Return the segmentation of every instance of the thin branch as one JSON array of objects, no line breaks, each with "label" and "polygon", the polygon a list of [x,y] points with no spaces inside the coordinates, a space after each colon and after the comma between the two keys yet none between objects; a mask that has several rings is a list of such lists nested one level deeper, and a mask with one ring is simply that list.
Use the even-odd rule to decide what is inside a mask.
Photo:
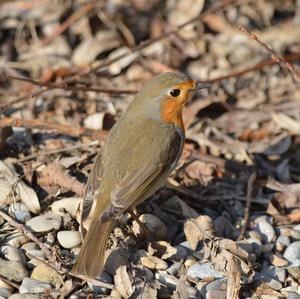
[{"label": "thin branch", "polygon": [[251,175],[248,180],[247,188],[246,203],[244,213],[244,221],[243,225],[241,229],[240,236],[239,234],[238,240],[241,240],[244,235],[246,229],[248,225],[249,219],[250,210],[252,198],[252,195],[253,185],[255,181],[257,176],[255,170]]},{"label": "thin branch", "polygon": [[42,42],[42,43],[44,46],[49,44],[57,37],[67,30],[71,25],[77,21],[82,17],[88,13],[93,9],[96,2],[95,0],[85,4],[77,11],[64,21],[51,35],[45,38]]},{"label": "thin branch", "polygon": [[[210,84],[219,82],[226,79],[238,77],[253,71],[259,71],[268,66],[272,66],[278,63],[272,59],[266,59],[268,60],[264,60],[253,66],[239,70],[233,72],[225,75],[210,79],[211,80],[203,80],[199,82],[202,83],[210,83]],[[293,53],[282,57],[285,61],[290,62],[300,60],[300,53]]]},{"label": "thin branch", "polygon": [[271,58],[277,63],[285,67],[292,73],[295,80],[299,82],[300,82],[300,73],[296,70],[292,64],[287,61],[282,57],[279,56],[276,52],[263,42],[254,34],[249,31],[248,31],[246,27],[242,25],[240,25],[239,28],[240,31],[248,35],[251,39],[255,41],[259,44],[270,53],[271,53]]},{"label": "thin branch", "polygon": [[22,224],[18,223],[12,218],[4,212],[1,209],[0,212],[0,216],[5,220],[12,226],[14,227],[24,235],[28,238],[30,239],[38,245],[45,254],[45,255],[49,257],[51,254],[51,253],[45,245],[31,232]]},{"label": "thin branch", "polygon": [[39,119],[19,119],[7,117],[3,117],[5,118],[0,119],[0,128],[7,127],[7,126],[12,127],[23,127],[27,128],[43,130],[52,131],[56,132],[58,134],[62,134],[78,138],[83,136],[87,136],[95,140],[102,140],[106,138],[108,132],[103,130],[97,130],[87,129],[83,127],[74,127],[76,126],[58,124],[53,122],[44,121]]}]

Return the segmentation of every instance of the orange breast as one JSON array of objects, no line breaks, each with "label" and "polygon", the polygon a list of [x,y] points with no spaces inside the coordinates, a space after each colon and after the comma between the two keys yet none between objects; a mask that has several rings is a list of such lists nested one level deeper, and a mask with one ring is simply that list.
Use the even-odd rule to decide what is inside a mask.
[{"label": "orange breast", "polygon": [[172,100],[166,100],[161,109],[161,120],[166,123],[172,123],[176,125],[184,131],[184,128],[182,116],[182,112],[183,106],[181,102]]}]

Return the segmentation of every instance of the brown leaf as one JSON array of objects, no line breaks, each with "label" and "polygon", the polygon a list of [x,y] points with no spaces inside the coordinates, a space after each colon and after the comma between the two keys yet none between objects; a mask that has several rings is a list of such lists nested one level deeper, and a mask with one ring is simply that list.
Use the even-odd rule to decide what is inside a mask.
[{"label": "brown leaf", "polygon": [[184,225],[184,232],[186,236],[186,238],[190,245],[193,250],[197,249],[198,242],[203,240],[207,238],[210,238],[214,236],[214,228],[212,219],[208,216],[199,216],[195,219],[191,219],[186,221]]},{"label": "brown leaf", "polygon": [[114,276],[115,286],[117,290],[122,296],[124,298],[128,298],[133,294],[134,290],[131,284],[130,278],[127,272],[127,269],[125,265],[121,265],[116,271],[116,275]]}]

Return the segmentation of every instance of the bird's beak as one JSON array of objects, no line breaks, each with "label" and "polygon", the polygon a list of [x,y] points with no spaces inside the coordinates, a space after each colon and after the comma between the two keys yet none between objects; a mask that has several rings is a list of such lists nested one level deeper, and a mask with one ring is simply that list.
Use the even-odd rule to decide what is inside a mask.
[{"label": "bird's beak", "polygon": [[193,87],[192,91],[196,91],[198,90],[207,88],[211,86],[210,84],[204,83],[198,83],[200,82],[196,83],[194,89]]}]

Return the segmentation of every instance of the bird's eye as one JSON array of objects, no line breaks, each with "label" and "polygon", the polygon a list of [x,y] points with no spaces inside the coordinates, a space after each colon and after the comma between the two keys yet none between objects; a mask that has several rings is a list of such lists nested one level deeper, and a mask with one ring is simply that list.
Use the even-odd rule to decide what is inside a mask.
[{"label": "bird's eye", "polygon": [[178,97],[180,95],[181,91],[180,89],[171,89],[173,90],[169,90],[171,91],[169,92],[172,97]]}]

